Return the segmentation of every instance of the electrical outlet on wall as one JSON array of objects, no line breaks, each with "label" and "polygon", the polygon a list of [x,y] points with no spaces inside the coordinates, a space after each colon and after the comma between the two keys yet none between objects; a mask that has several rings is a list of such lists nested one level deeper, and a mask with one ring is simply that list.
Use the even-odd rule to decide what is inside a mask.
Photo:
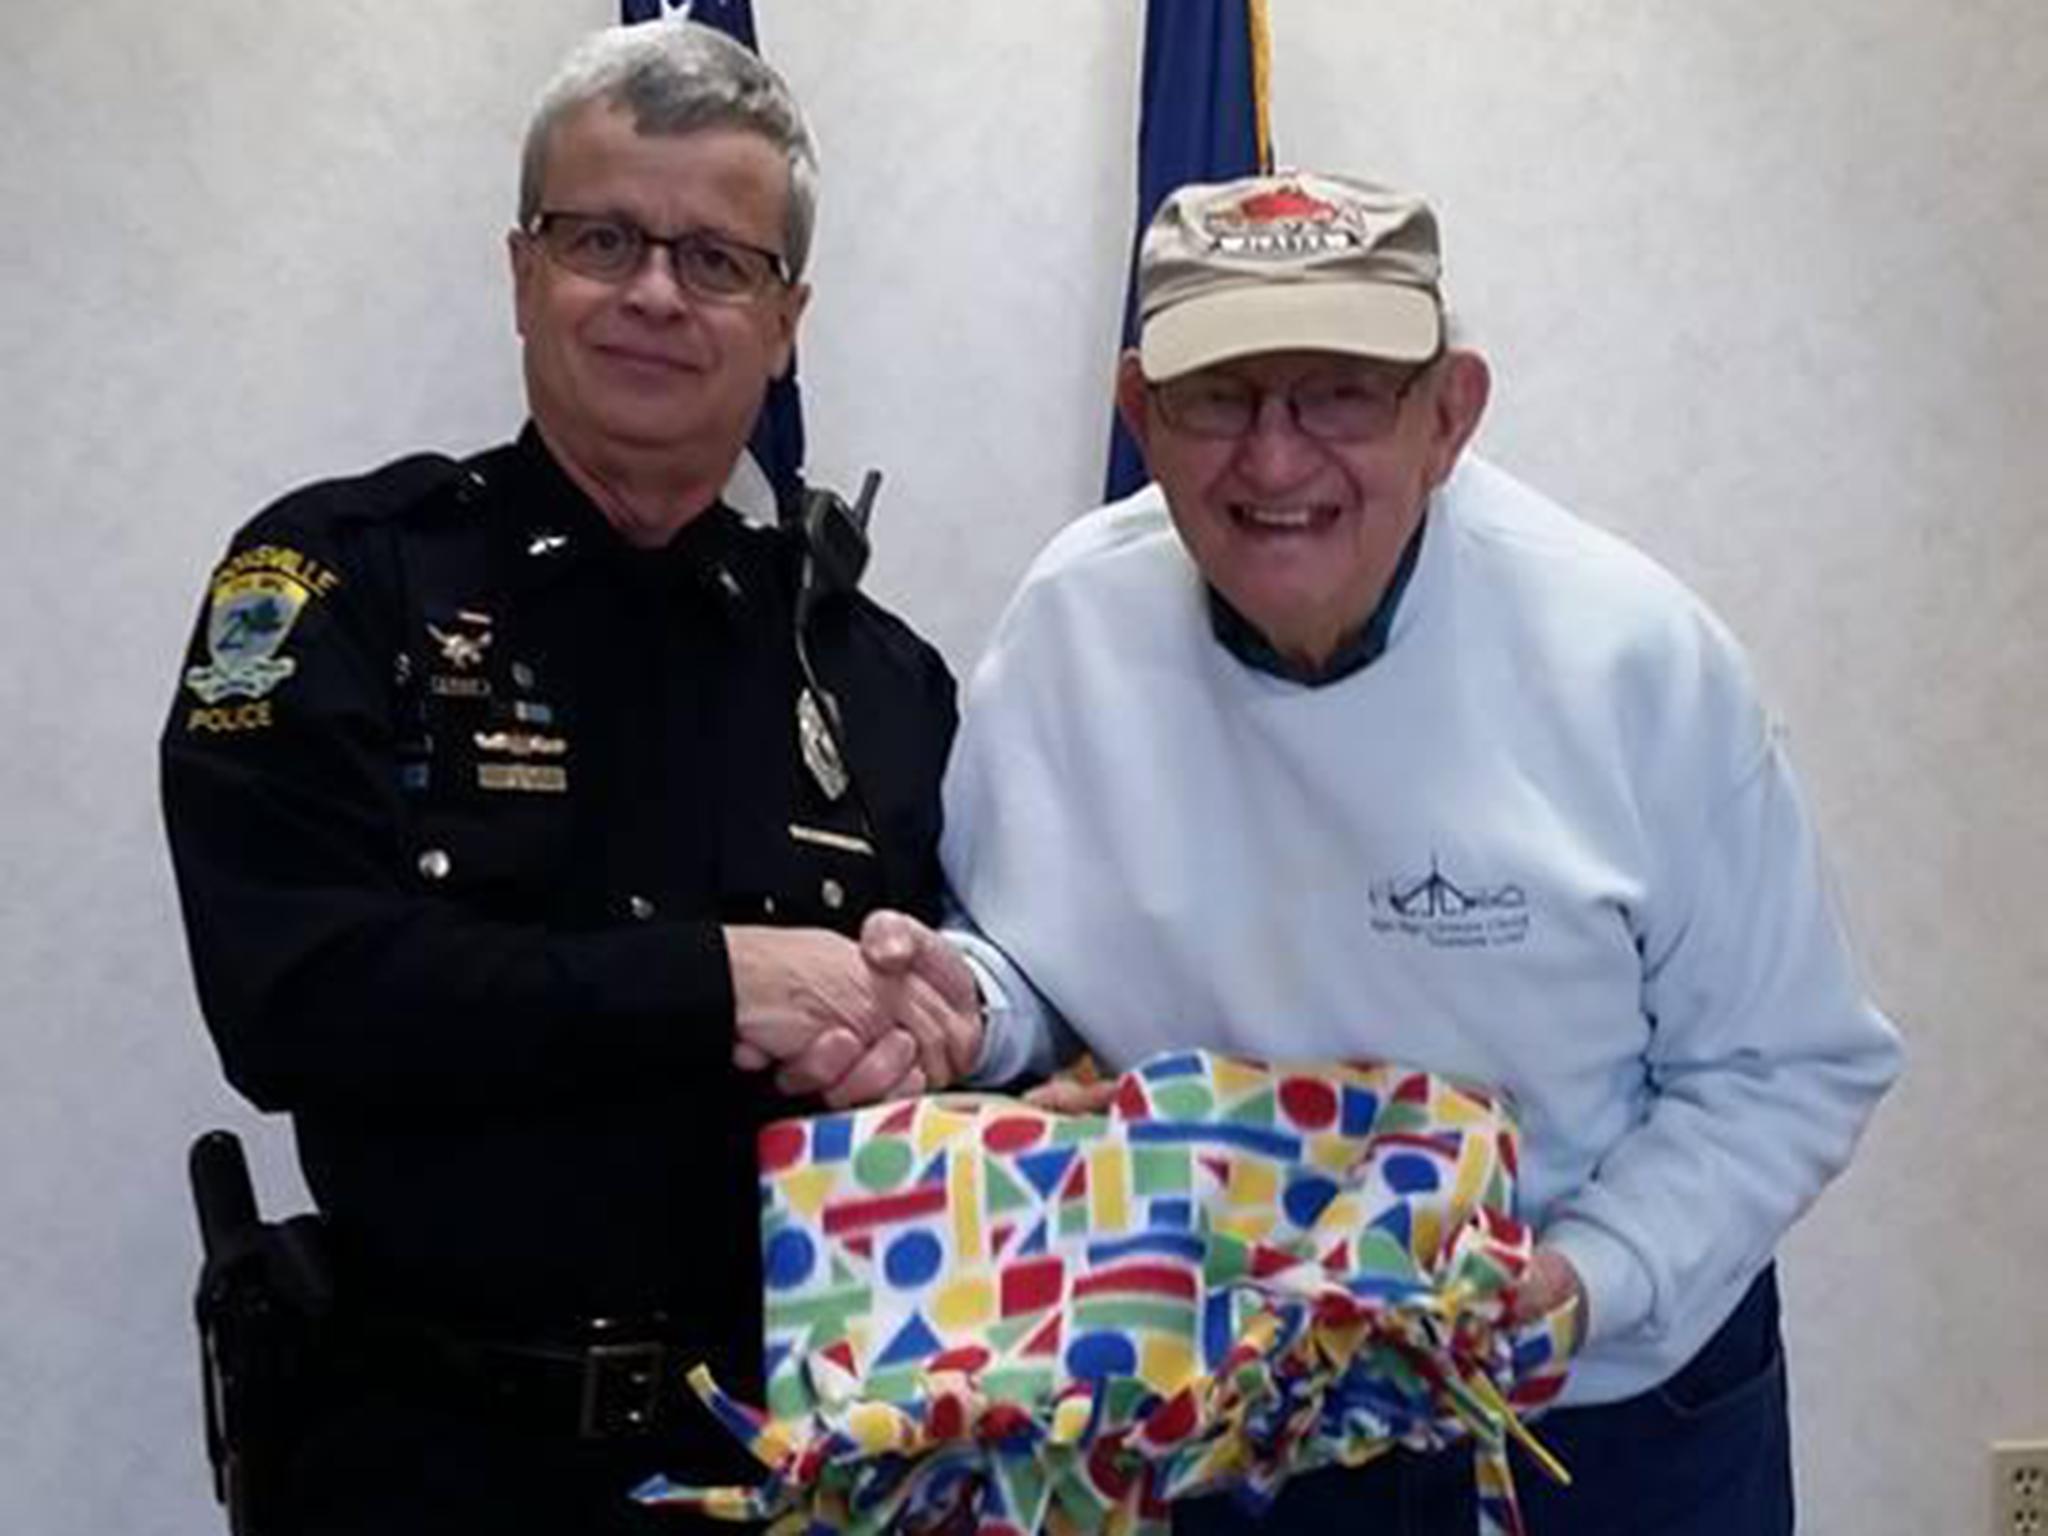
[{"label": "electrical outlet on wall", "polygon": [[1992,1536],[2048,1536],[2048,1440],[1995,1442],[1991,1450],[1994,1479]]}]

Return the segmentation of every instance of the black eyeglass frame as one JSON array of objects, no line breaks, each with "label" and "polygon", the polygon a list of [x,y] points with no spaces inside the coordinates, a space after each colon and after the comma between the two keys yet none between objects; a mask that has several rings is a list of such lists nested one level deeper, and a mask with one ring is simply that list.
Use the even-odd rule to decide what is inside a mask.
[{"label": "black eyeglass frame", "polygon": [[[663,251],[670,275],[677,284],[695,296],[713,302],[743,303],[758,297],[771,282],[787,288],[791,279],[783,253],[709,230],[695,229],[660,237],[625,215],[562,209],[538,210],[522,228],[546,256],[569,271],[602,283],[625,284],[641,271],[650,248]],[[616,273],[579,263],[559,250],[548,238],[548,229],[573,223],[582,227],[605,226],[623,234],[630,248],[630,259],[622,258]],[[728,290],[706,286],[687,275],[682,255],[688,250],[713,251],[760,260],[768,270],[744,288]]]}]

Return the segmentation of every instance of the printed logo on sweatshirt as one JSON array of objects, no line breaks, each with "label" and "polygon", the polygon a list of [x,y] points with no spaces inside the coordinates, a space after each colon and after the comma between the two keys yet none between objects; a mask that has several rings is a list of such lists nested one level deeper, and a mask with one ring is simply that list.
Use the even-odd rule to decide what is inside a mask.
[{"label": "printed logo on sweatshirt", "polygon": [[1526,892],[1513,882],[1491,885],[1446,874],[1433,854],[1427,873],[1402,875],[1373,881],[1368,888],[1371,928],[1377,933],[1402,935],[1438,948],[1493,948],[1519,945],[1526,940],[1530,922]]}]

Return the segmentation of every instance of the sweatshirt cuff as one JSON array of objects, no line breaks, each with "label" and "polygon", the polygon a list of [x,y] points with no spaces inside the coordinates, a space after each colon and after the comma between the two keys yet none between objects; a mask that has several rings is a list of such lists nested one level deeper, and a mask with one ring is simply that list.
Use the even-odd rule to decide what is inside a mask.
[{"label": "sweatshirt cuff", "polygon": [[998,947],[975,932],[949,927],[940,933],[965,963],[975,979],[981,1005],[983,1027],[980,1054],[966,1081],[979,1087],[1001,1087],[1028,1075],[1045,1076],[1052,1066],[1040,1060],[1039,1040],[1044,1028],[1038,1001]]},{"label": "sweatshirt cuff", "polygon": [[960,942],[959,935],[946,935],[974,978],[981,1010],[982,1029],[979,1055],[967,1078],[970,1083],[983,1086],[1004,1083],[1019,1074],[1021,1053],[1009,1027],[1012,1010],[1005,990],[995,971],[978,953],[972,944]]},{"label": "sweatshirt cuff", "polygon": [[1652,1318],[1656,1292],[1650,1275],[1627,1244],[1604,1228],[1582,1218],[1566,1216],[1554,1222],[1539,1235],[1540,1242],[1559,1251],[1574,1266],[1585,1292],[1587,1308],[1587,1333],[1581,1347],[1637,1331]]}]

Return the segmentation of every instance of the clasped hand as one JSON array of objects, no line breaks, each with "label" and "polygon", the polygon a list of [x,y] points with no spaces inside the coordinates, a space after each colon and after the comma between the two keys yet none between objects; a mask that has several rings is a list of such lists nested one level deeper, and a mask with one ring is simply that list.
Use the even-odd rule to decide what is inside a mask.
[{"label": "clasped hand", "polygon": [[737,926],[725,929],[735,1002],[734,1064],[748,1070],[775,1070],[778,1089],[789,1094],[819,1093],[834,1107],[917,1094],[955,1084],[970,1072],[982,1048],[982,1006],[972,973],[951,946],[927,925],[901,912],[877,911],[866,918],[858,942],[827,930]]}]

